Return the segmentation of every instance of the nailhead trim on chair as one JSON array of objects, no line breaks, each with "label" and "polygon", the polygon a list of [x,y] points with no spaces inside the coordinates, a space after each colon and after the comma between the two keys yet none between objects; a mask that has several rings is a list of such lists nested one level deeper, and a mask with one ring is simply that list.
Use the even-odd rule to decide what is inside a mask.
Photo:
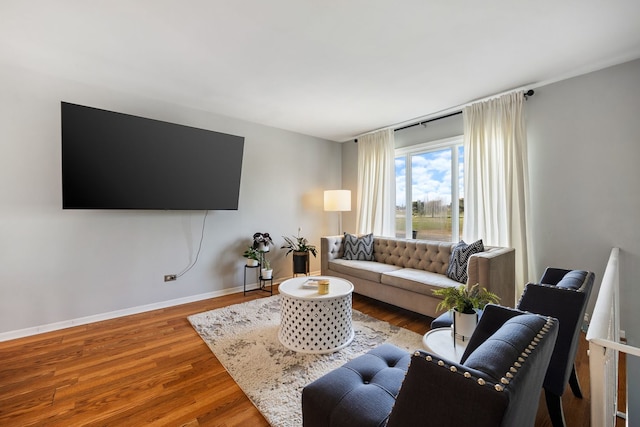
[{"label": "nailhead trim on chair", "polygon": [[[538,344],[548,331],[552,322],[552,318],[548,316],[546,318],[546,322],[527,347],[509,369],[509,370],[500,380],[500,384],[496,383],[495,384],[488,381],[483,378],[474,378],[470,372],[466,371],[461,374],[464,378],[472,379],[482,386],[488,384],[492,386],[492,388],[498,392],[502,392],[510,383],[510,379],[514,379],[514,376],[523,365],[531,352]],[[435,362],[438,366],[445,367],[451,371],[451,372],[460,374],[458,368],[454,365],[447,364],[444,360],[439,359]],[[426,355],[424,359],[432,363],[435,359],[430,355]],[[414,352],[414,356],[420,356],[420,351]]]},{"label": "nailhead trim on chair", "polygon": [[[546,318],[546,322],[530,343],[522,354],[523,357],[518,357],[517,361],[514,361],[514,364],[501,380],[502,384],[508,385],[510,381],[506,378],[513,378],[513,373],[517,373],[518,369],[522,367],[524,362],[525,362],[525,358],[528,358],[528,354],[535,348],[544,336],[549,330],[552,321],[551,317],[547,316]],[[498,389],[498,385],[496,385],[496,389]]]}]

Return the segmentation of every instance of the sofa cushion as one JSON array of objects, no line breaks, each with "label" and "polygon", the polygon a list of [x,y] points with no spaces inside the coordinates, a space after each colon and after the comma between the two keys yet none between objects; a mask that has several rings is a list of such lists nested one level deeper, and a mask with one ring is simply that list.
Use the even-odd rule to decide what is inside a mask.
[{"label": "sofa cushion", "polygon": [[466,284],[468,278],[467,271],[467,265],[470,256],[477,253],[483,252],[484,248],[482,239],[470,244],[466,244],[462,239],[454,248],[451,253],[447,274],[448,277],[461,283]]},{"label": "sofa cushion", "polygon": [[441,274],[410,268],[405,268],[397,270],[385,272],[381,274],[381,283],[395,287],[426,295],[433,296],[433,291],[444,287],[459,286],[457,282]]},{"label": "sofa cushion", "polygon": [[381,274],[384,273],[401,269],[401,267],[372,261],[358,261],[339,259],[334,259],[329,262],[329,272],[333,271],[344,274],[379,283],[381,280]]},{"label": "sofa cushion", "polygon": [[373,253],[373,234],[370,234],[359,236],[354,235],[344,232],[344,251],[343,258],[349,260],[361,260],[372,261],[374,260]]}]

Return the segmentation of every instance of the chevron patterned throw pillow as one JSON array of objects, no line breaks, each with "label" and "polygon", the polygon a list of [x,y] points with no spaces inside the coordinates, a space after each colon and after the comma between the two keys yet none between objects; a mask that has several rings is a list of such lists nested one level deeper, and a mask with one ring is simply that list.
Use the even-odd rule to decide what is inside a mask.
[{"label": "chevron patterned throw pillow", "polygon": [[344,250],[343,259],[350,260],[363,260],[372,261],[374,260],[373,253],[373,234],[364,235],[359,237],[355,235],[344,233]]},{"label": "chevron patterned throw pillow", "polygon": [[467,269],[468,260],[471,255],[485,251],[484,250],[483,241],[479,240],[470,244],[466,244],[462,239],[454,248],[451,254],[447,271],[447,276],[452,279],[464,284],[466,284],[468,278]]}]

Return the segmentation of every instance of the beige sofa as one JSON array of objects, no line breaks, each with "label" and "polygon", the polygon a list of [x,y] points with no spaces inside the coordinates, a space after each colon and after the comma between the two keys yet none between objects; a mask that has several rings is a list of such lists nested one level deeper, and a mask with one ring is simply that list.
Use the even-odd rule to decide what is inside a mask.
[{"label": "beige sofa", "polygon": [[[321,275],[342,277],[352,282],[357,293],[425,315],[435,317],[442,312],[435,309],[441,299],[433,294],[433,290],[449,286],[460,286],[460,283],[449,278],[446,274],[451,253],[457,243],[378,237],[374,237],[373,261],[347,260],[343,259],[343,236],[329,236],[321,238]],[[468,262],[468,286],[477,283],[501,297],[500,305],[515,307],[515,252],[514,248],[492,247],[485,247],[485,251],[471,256]]]}]

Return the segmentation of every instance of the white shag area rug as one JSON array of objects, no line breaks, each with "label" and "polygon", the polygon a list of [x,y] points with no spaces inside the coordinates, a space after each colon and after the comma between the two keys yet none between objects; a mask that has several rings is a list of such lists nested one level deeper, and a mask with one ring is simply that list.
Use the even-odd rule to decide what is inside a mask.
[{"label": "white shag area rug", "polygon": [[297,427],[302,425],[301,393],[304,386],[339,366],[381,344],[387,342],[410,351],[421,348],[422,336],[418,334],[373,318],[353,309],[353,324],[355,336],[350,345],[335,353],[320,355],[298,353],[287,349],[279,341],[277,335],[280,322],[280,296],[276,295],[190,316],[189,321],[239,386],[273,427]]}]

